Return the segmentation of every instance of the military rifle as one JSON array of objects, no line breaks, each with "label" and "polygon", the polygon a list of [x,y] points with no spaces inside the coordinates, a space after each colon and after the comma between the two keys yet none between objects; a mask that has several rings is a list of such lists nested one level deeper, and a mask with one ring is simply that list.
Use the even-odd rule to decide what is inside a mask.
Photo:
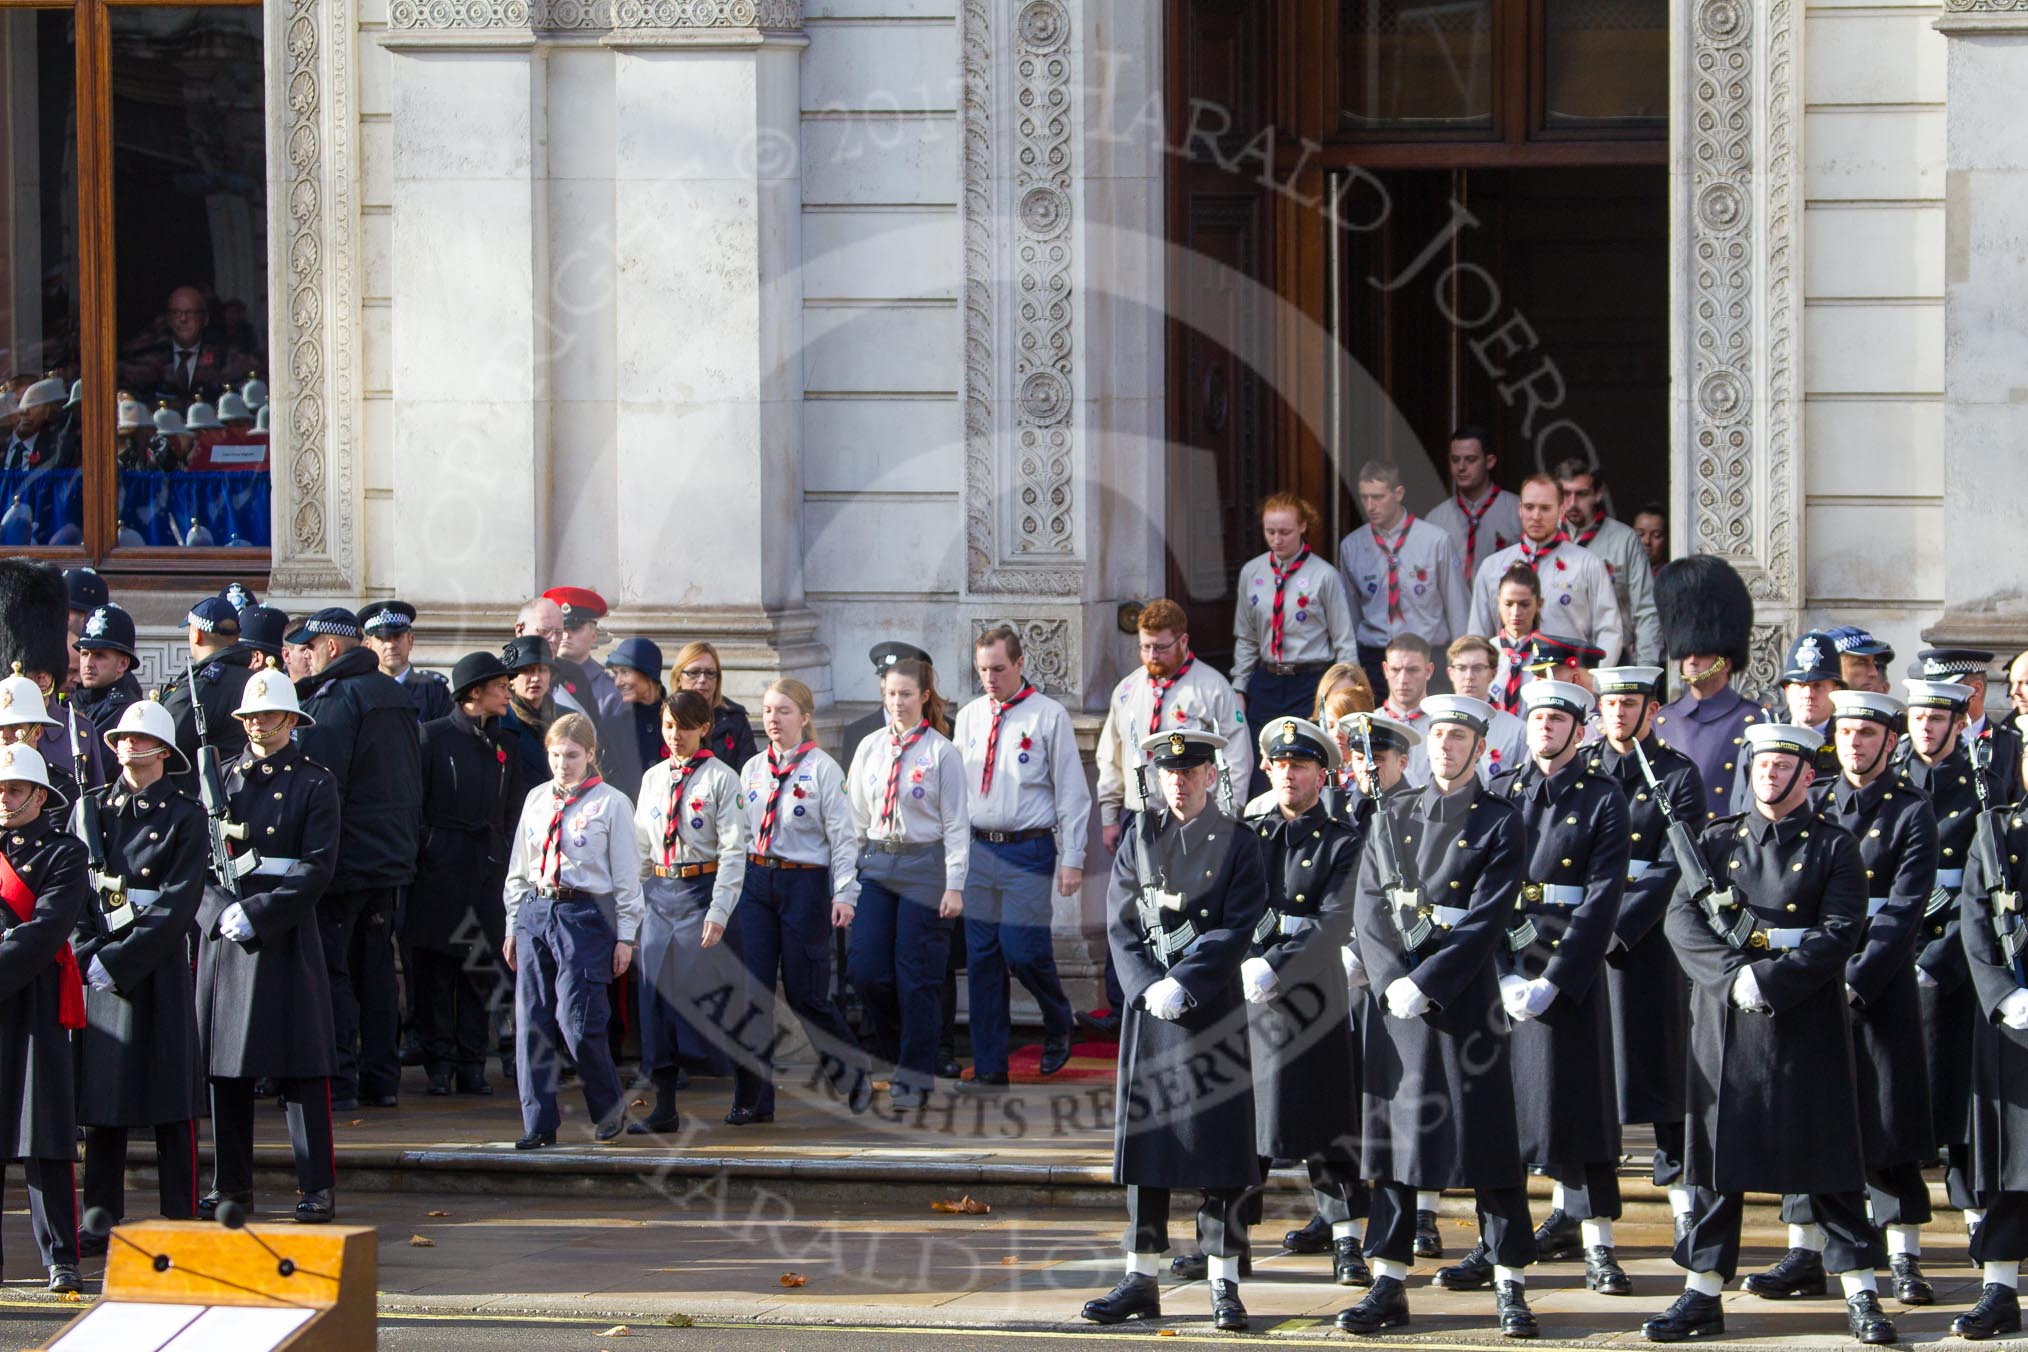
[{"label": "military rifle", "polygon": [[241,895],[239,880],[258,865],[258,857],[251,851],[243,858],[235,859],[228,843],[232,839],[245,840],[247,833],[244,825],[229,821],[221,769],[216,748],[208,742],[208,721],[196,687],[194,671],[186,658],[186,682],[198,738],[197,765],[201,799],[207,816],[210,868],[219,885],[236,901]]},{"label": "military rifle", "polygon": [[1422,901],[1420,889],[1409,885],[1398,856],[1386,816],[1378,766],[1372,742],[1370,721],[1360,720],[1361,751],[1366,764],[1364,792],[1373,810],[1368,835],[1375,853],[1384,904],[1399,935],[1410,967],[1414,966],[1419,951],[1434,933],[1434,924]]},{"label": "military rifle", "polygon": [[127,884],[124,877],[111,875],[98,798],[86,785],[86,765],[73,705],[66,698],[66,713],[72,762],[79,787],[77,807],[72,820],[73,834],[86,845],[88,860],[88,880],[96,895],[95,915],[107,936],[119,935],[133,923],[134,911],[127,897]]},{"label": "military rifle", "polygon": [[1642,776],[1665,822],[1667,839],[1694,900],[1712,931],[1732,949],[1739,950],[1753,946],[1754,922],[1753,914],[1739,903],[1731,887],[1719,889],[1708,870],[1694,833],[1678,817],[1638,739],[1632,745]]}]

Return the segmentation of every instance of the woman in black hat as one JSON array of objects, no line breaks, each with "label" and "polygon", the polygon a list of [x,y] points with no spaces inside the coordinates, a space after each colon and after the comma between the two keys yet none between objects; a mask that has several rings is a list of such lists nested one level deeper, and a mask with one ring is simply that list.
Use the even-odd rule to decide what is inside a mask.
[{"label": "woman in black hat", "polygon": [[513,672],[492,652],[476,652],[459,659],[452,677],[454,712],[421,727],[422,823],[416,876],[404,914],[403,937],[413,953],[414,1011],[432,1095],[467,1094],[491,1094],[484,1071],[489,1026],[506,990],[497,963],[504,941],[503,893],[511,832],[526,793],[520,765],[510,735],[500,727],[510,699]]}]

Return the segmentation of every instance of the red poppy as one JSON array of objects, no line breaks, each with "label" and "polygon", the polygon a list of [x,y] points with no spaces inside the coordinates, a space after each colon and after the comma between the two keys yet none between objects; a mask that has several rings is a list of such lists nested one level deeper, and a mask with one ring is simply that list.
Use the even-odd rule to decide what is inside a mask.
[{"label": "red poppy", "polygon": [[496,762],[503,765],[507,763],[508,756],[505,748],[496,747]]},{"label": "red poppy", "polygon": [[801,786],[797,786],[792,789],[792,796],[799,799],[806,797],[805,791]]},{"label": "red poppy", "polygon": [[1025,751],[1031,749],[1032,745],[1031,737],[1024,735],[1020,738],[1019,745],[1019,749]]},{"label": "red poppy", "polygon": [[1415,577],[1418,582],[1426,582],[1428,576],[1426,568],[1419,567],[1415,569]]},{"label": "red poppy", "polygon": [[693,798],[690,803],[691,810],[694,812],[701,812],[705,806],[705,801],[701,798]]},{"label": "red poppy", "polygon": [[1567,567],[1566,563],[1563,559],[1559,558],[1555,560],[1555,566],[1558,571],[1564,571]]},{"label": "red poppy", "polygon": [[920,767],[916,767],[911,774],[911,782],[918,783],[924,781],[924,770]]}]

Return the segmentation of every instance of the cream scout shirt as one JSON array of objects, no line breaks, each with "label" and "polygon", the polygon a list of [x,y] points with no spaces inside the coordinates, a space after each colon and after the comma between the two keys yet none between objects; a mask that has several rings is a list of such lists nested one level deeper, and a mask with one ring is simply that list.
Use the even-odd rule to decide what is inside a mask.
[{"label": "cream scout shirt", "polygon": [[[1584,639],[1603,650],[1602,666],[1617,665],[1626,640],[1612,583],[1604,563],[1594,553],[1566,539],[1541,559],[1536,570],[1543,597],[1540,632]],[[1490,637],[1499,632],[1497,597],[1499,579],[1523,554],[1517,544],[1494,554],[1480,565],[1472,597],[1469,632]]]},{"label": "cream scout shirt", "polygon": [[[885,727],[860,742],[848,780],[852,814],[859,836],[870,841],[886,840],[913,843],[942,842],[947,890],[963,891],[969,871],[970,837],[964,762],[951,742],[931,728],[903,751],[909,733],[897,734]],[[892,821],[883,818],[887,784],[898,754],[901,760]]]},{"label": "cream scout shirt", "polygon": [[1038,691],[1009,708],[1002,719],[991,788],[981,793],[986,748],[996,702],[983,696],[965,705],[955,718],[953,739],[962,756],[966,772],[970,825],[978,831],[1056,830],[1059,868],[1084,867],[1092,797],[1079,756],[1072,719],[1063,705]]},{"label": "cream scout shirt", "polygon": [[[1351,587],[1358,616],[1356,631],[1358,643],[1379,649],[1403,631],[1421,636],[1439,656],[1453,638],[1467,631],[1467,591],[1455,545],[1443,529],[1418,518],[1410,523],[1398,555],[1397,580],[1401,621],[1392,620],[1389,613],[1388,562],[1369,523],[1345,537],[1338,556]],[[1401,520],[1382,534],[1390,544],[1402,536]]]},{"label": "cream scout shirt", "polygon": [[1494,488],[1490,503],[1483,497],[1473,505],[1474,510],[1485,508],[1474,536],[1468,518],[1455,491],[1425,514],[1425,518],[1451,535],[1468,587],[1475,576],[1479,564],[1498,551],[1516,543],[1522,538],[1518,496],[1508,490]]},{"label": "cream scout shirt", "polygon": [[[738,776],[724,762],[714,757],[702,761],[685,782],[682,800],[671,803],[671,786],[682,763],[672,759],[659,762],[644,774],[635,813],[635,825],[645,878],[652,878],[655,865],[691,865],[716,861],[720,867],[712,879],[712,898],[705,919],[724,926],[737,904],[746,867],[747,838],[742,811],[742,794]],[[678,835],[673,858],[664,859],[665,830],[671,815],[676,819]]]},{"label": "cream scout shirt", "polygon": [[[1341,574],[1313,551],[1287,579],[1283,589],[1283,639],[1280,665],[1293,665],[1357,661],[1354,632],[1357,614]],[[1260,663],[1273,661],[1271,640],[1275,589],[1272,554],[1263,554],[1249,561],[1239,572],[1234,621],[1235,650],[1230,684],[1237,690],[1246,691],[1252,673]]]},{"label": "cream scout shirt", "polygon": [[[856,872],[858,837],[844,789],[843,774],[836,761],[820,748],[811,748],[795,766],[782,790],[772,835],[764,853],[788,861],[829,867],[833,900],[856,905],[858,891]],[[765,746],[741,771],[743,825],[750,850],[761,851],[760,828],[773,784]]]},{"label": "cream scout shirt", "polygon": [[1253,764],[1252,734],[1232,688],[1217,671],[1199,660],[1167,692],[1162,701],[1159,729],[1150,729],[1157,697],[1145,668],[1137,669],[1115,686],[1097,748],[1098,794],[1102,824],[1116,825],[1123,811],[1139,811],[1143,805],[1134,771],[1145,762],[1138,745],[1153,730],[1165,731],[1193,728],[1217,732],[1229,740],[1224,753],[1235,811],[1245,802]]},{"label": "cream scout shirt", "polygon": [[[617,941],[635,944],[643,911],[638,845],[632,826],[632,805],[622,793],[603,782],[586,792],[564,812],[558,843],[561,859],[556,885],[614,899]],[[507,930],[511,935],[519,907],[538,892],[545,840],[559,800],[552,794],[552,781],[529,792],[513,840],[504,897]]]}]

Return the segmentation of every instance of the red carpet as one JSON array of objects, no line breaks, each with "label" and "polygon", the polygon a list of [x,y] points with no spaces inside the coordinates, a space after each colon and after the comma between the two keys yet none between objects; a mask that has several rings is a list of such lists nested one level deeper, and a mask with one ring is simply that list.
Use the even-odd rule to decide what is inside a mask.
[{"label": "red carpet", "polygon": [[[1112,1081],[1116,1075],[1118,1044],[1116,1039],[1074,1041],[1069,1062],[1055,1074],[1047,1076],[1040,1073],[1041,1043],[1032,1043],[1016,1047],[1009,1052],[1009,1083],[1037,1085],[1076,1081]],[[972,1078],[968,1068],[965,1078]]]}]

